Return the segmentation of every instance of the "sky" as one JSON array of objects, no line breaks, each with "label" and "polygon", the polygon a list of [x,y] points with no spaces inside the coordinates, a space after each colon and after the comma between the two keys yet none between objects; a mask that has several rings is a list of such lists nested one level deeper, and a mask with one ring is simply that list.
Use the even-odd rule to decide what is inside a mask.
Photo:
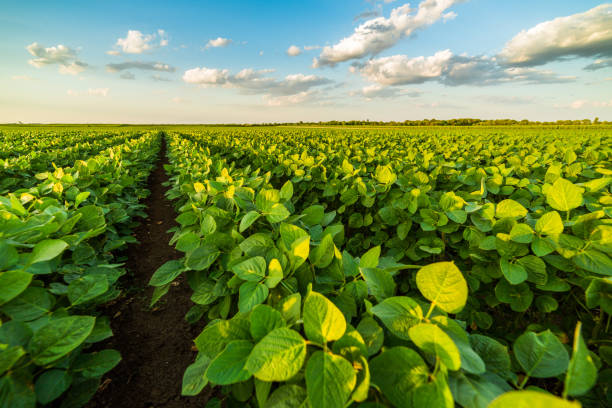
[{"label": "sky", "polygon": [[24,1],[3,0],[0,21],[0,122],[99,123],[246,123],[345,120],[413,120],[427,118],[504,118],[537,120],[584,119],[612,120],[612,3],[586,0],[539,0],[502,2],[497,0],[417,0],[409,3],[401,0],[231,1],[158,1],[154,0]]}]

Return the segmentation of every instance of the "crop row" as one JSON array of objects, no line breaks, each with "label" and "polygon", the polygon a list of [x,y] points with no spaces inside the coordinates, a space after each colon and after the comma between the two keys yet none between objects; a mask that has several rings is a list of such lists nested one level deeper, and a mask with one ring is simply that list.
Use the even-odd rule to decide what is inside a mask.
[{"label": "crop row", "polygon": [[606,345],[612,266],[610,139],[607,135],[545,140],[516,133],[512,137],[453,135],[434,140],[430,135],[414,135],[414,140],[370,131],[353,132],[348,136],[325,131],[303,135],[296,131],[219,129],[197,133],[168,135],[172,188],[168,197],[177,201],[179,227],[171,241],[186,257],[163,265],[152,277],[155,303],[179,275],[186,274],[195,304],[185,318],[193,323],[205,316],[211,321],[196,341],[198,359],[185,373],[183,393],[194,396],[208,383],[224,386],[229,404],[269,407],[301,405],[340,407],[366,402],[405,407],[428,406],[499,407],[524,403],[579,406],[566,398],[578,398],[586,406],[597,406],[608,399],[611,348]]},{"label": "crop row", "polygon": [[93,155],[94,149],[84,153],[68,167],[61,167],[37,175],[38,184],[27,189],[21,188],[0,197],[0,324],[0,408],[27,408],[61,401],[60,407],[81,407],[88,401],[98,388],[101,376],[115,366],[122,358],[116,350],[95,348],[94,344],[112,336],[108,317],[100,316],[95,307],[119,297],[117,281],[125,272],[113,253],[135,239],[130,235],[136,218],[143,215],[142,205],[137,202],[146,195],[145,183],[160,147],[161,133],[144,133],[135,138],[130,134],[118,137],[124,139],[123,143],[110,147],[105,143],[103,153]]}]

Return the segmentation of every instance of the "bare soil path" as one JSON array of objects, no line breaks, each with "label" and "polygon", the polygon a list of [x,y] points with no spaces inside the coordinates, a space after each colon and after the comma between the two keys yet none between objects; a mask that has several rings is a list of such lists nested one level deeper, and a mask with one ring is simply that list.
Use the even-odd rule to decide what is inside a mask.
[{"label": "bare soil path", "polygon": [[179,278],[161,302],[152,310],[148,308],[153,290],[147,284],[154,271],[167,261],[181,257],[181,253],[168,245],[171,234],[165,232],[174,226],[176,214],[170,202],[164,195],[167,189],[161,184],[168,180],[163,167],[167,162],[164,144],[156,167],[149,177],[149,187],[151,194],[144,202],[148,216],[134,232],[140,244],[130,245],[126,252],[128,273],[123,279],[124,295],[102,311],[111,317],[111,326],[115,335],[103,346],[119,350],[123,358],[121,363],[103,378],[101,388],[86,407],[93,408],[180,408],[203,407],[210,396],[208,387],[197,397],[181,397],[182,376],[186,367],[194,361],[196,353],[192,349],[193,340],[202,329],[204,322],[191,327],[183,318],[191,306],[191,291],[185,280]]}]

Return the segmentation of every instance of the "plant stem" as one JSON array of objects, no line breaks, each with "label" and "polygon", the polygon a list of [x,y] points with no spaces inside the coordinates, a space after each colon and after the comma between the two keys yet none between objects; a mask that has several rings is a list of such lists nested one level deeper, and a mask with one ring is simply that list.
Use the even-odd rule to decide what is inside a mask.
[{"label": "plant stem", "polygon": [[525,375],[525,376],[522,382],[518,385],[518,389],[521,390],[523,389],[527,382],[530,377],[528,376],[530,375]]},{"label": "plant stem", "polygon": [[425,317],[425,320],[427,320],[432,313],[435,307],[435,302],[432,302],[430,307]]}]

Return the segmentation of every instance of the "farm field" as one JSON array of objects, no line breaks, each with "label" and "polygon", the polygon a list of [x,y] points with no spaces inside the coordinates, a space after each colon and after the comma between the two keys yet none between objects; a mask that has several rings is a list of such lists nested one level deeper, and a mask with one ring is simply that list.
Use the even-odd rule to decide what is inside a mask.
[{"label": "farm field", "polygon": [[588,126],[359,127],[63,126],[0,126],[0,407],[328,407],[604,407],[612,405],[612,127]]}]

